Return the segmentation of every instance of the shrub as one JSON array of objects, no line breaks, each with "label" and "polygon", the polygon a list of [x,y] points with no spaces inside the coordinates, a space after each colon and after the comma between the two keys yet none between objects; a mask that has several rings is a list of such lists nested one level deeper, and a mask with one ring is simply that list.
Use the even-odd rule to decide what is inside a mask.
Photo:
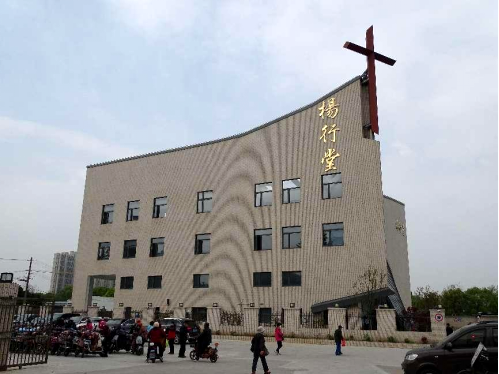
[{"label": "shrub", "polygon": [[388,336],[387,341],[391,343],[397,343],[397,340],[392,336]]},{"label": "shrub", "polygon": [[231,331],[230,334],[232,336],[237,336],[238,335],[236,331]]},{"label": "shrub", "polygon": [[347,336],[346,340],[353,341],[355,341],[355,336],[352,335],[348,337]]},{"label": "shrub", "polygon": [[404,343],[408,344],[412,344],[414,342],[408,338],[405,338],[404,341]]},{"label": "shrub", "polygon": [[291,333],[287,336],[290,338],[295,338],[296,337],[295,333]]},{"label": "shrub", "polygon": [[427,344],[428,342],[428,341],[427,337],[423,336],[421,339],[421,341],[423,344]]},{"label": "shrub", "polygon": [[328,334],[327,337],[328,340],[334,340],[334,336],[332,334]]},{"label": "shrub", "polygon": [[372,340],[370,336],[371,335],[365,334],[364,337],[364,341],[371,342]]}]

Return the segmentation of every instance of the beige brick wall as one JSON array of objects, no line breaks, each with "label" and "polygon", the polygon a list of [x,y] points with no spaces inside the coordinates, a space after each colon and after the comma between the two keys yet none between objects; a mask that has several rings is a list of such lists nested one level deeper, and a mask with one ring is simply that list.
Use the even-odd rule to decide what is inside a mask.
[{"label": "beige brick wall", "polygon": [[[343,179],[343,198],[331,200],[321,200],[321,175],[325,172],[320,160],[329,146],[319,140],[322,125],[334,123],[318,117],[319,102],[245,135],[226,140],[150,156],[88,168],[85,189],[74,284],[73,302],[76,309],[85,308],[87,279],[90,275],[116,275],[115,304],[122,303],[135,309],[145,308],[148,303],[164,307],[168,298],[175,307],[181,302],[186,307],[208,307],[215,303],[225,309],[237,309],[252,302],[258,307],[271,307],[276,310],[293,303],[307,310],[312,304],[353,294],[353,282],[371,265],[386,271],[386,256],[379,142],[362,138],[362,112],[367,104],[361,101],[361,91],[367,89],[356,79],[327,97],[335,97],[340,109],[335,121],[339,130],[335,149],[342,155],[336,160]],[[344,222],[344,247],[322,247],[322,223]],[[282,205],[281,200],[281,181],[289,178],[301,178],[301,203]],[[302,226],[302,249],[281,249],[281,228],[287,226]],[[269,207],[254,207],[255,184],[271,181],[274,189],[273,205]],[[273,250],[253,252],[253,229],[273,228]],[[212,213],[196,214],[197,191],[214,190],[214,203]],[[195,234],[211,233],[211,254],[194,256]],[[302,287],[281,287],[281,271],[302,270]],[[152,219],[153,199],[167,195],[169,201],[167,218]],[[252,288],[253,272],[272,271],[272,288]],[[165,237],[165,256],[149,258],[150,239],[154,237]],[[127,201],[140,200],[140,220],[132,222],[125,222]],[[137,255],[135,259],[122,259],[123,240],[137,239]],[[100,225],[102,205],[115,203],[114,223],[106,225]],[[192,289],[193,274],[210,273],[210,289]],[[111,242],[111,258],[107,261],[97,261],[98,242]],[[147,290],[147,275],[163,275],[161,290]],[[119,279],[124,276],[135,276],[134,290],[119,290]]]}]

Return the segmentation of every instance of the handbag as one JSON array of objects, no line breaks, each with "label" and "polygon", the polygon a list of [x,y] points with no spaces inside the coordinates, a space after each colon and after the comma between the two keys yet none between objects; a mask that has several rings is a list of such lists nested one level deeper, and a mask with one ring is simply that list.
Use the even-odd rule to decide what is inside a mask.
[{"label": "handbag", "polygon": [[341,341],[341,345],[342,347],[346,346],[346,341],[343,337]]},{"label": "handbag", "polygon": [[265,356],[268,356],[269,354],[269,352],[267,348],[265,346],[264,353],[265,351]]}]

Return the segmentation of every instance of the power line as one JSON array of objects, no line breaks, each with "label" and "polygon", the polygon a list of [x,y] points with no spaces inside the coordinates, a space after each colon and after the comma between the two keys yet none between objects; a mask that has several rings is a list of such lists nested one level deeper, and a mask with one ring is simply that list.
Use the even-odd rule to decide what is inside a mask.
[{"label": "power line", "polygon": [[31,260],[27,259],[23,259],[7,258],[0,258],[0,260],[9,261],[25,261],[29,262]]}]

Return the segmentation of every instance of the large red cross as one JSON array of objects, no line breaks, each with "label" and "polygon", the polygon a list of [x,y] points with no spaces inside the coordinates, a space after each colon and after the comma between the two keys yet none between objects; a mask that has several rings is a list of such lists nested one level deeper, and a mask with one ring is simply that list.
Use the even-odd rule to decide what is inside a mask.
[{"label": "large red cross", "polygon": [[343,47],[364,55],[367,56],[368,74],[369,79],[368,84],[370,116],[371,128],[374,133],[379,134],[376,88],[375,63],[375,59],[391,66],[395,64],[396,60],[389,58],[374,51],[373,25],[366,32],[366,48],[360,46],[350,42],[345,43]]}]

